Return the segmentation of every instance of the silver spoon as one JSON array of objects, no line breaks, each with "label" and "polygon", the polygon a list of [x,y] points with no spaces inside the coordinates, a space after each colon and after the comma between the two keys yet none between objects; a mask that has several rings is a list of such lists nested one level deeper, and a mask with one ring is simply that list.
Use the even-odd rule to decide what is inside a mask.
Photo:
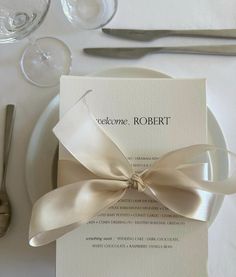
[{"label": "silver spoon", "polygon": [[11,144],[13,128],[14,123],[15,111],[15,106],[13,105],[7,105],[6,108],[5,128],[4,139],[3,160],[3,167],[2,180],[0,188],[0,237],[3,237],[6,233],[10,224],[11,218],[11,207],[8,195],[7,196],[6,185],[6,179],[8,163]]}]

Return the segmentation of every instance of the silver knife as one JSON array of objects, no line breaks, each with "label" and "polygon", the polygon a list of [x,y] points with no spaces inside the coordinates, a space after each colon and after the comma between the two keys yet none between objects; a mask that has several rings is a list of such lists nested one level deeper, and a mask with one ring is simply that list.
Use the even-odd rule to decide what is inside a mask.
[{"label": "silver knife", "polygon": [[186,54],[190,54],[213,55],[236,56],[236,44],[234,45],[214,45],[188,46],[164,47],[141,47],[119,48],[86,48],[82,50],[87,54],[97,56],[126,59],[133,59],[140,58],[148,54],[157,53],[167,53]]},{"label": "silver knife", "polygon": [[103,28],[102,31],[107,34],[118,37],[128,39],[142,41],[149,41],[160,38],[165,37],[171,36],[192,37],[205,37],[210,38],[208,37],[214,38],[235,39],[236,37],[236,29],[205,29],[195,30],[150,30],[128,29],[113,29]]}]

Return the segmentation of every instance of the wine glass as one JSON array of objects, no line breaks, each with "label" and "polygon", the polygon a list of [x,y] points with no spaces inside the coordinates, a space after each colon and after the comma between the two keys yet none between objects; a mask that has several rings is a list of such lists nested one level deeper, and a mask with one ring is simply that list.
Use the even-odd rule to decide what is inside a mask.
[{"label": "wine glass", "polygon": [[118,4],[117,0],[61,0],[62,5],[64,13],[69,21],[75,26],[84,29],[97,29],[104,26],[112,19],[116,12]]},{"label": "wine glass", "polygon": [[[37,86],[45,87],[49,87],[57,85],[62,74],[69,74],[71,63],[71,53],[68,47],[61,41],[57,39],[49,37],[36,39],[35,41],[31,39],[29,44],[24,52],[20,63],[22,71],[26,79]],[[31,34],[34,30],[38,28],[44,19],[48,11],[51,0],[0,0],[0,43],[8,43],[20,40]]]}]

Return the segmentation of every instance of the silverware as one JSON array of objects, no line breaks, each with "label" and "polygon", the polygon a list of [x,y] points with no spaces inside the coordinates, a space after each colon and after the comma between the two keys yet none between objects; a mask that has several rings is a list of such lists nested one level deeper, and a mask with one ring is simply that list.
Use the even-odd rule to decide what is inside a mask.
[{"label": "silverware", "polygon": [[6,185],[6,179],[8,163],[11,144],[13,129],[15,113],[15,106],[13,105],[7,105],[6,109],[5,128],[4,140],[3,159],[3,171],[2,180],[0,188],[0,237],[3,237],[7,231],[10,224],[11,218],[11,207],[8,195],[7,196]]},{"label": "silverware", "polygon": [[206,46],[208,45],[200,46],[187,46],[165,47],[141,47],[119,48],[86,48],[82,50],[86,53],[90,55],[106,57],[115,58],[130,59],[134,59],[142,57],[148,54],[157,53],[167,53],[186,54],[190,54],[213,55],[236,56],[236,44],[234,45],[224,45]]},{"label": "silverware", "polygon": [[200,37],[230,39],[235,39],[236,37],[236,29],[227,29],[199,30],[154,30],[122,29],[113,29],[103,28],[102,30],[103,32],[112,36],[128,39],[142,41],[149,41],[160,38],[165,37],[171,36],[192,37]]}]

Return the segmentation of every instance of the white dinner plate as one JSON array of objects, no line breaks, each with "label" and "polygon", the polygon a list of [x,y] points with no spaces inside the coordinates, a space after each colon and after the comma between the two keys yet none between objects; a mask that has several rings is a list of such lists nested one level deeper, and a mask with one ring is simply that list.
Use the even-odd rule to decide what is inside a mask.
[{"label": "white dinner plate", "polygon": [[[52,132],[52,129],[58,121],[59,117],[59,94],[54,98],[53,98],[40,117],[36,124],[31,136],[28,147],[26,159],[26,180],[27,188],[31,202],[33,203],[43,195],[51,190],[55,187],[55,172],[55,155],[58,143]],[[115,68],[93,74],[93,76],[102,77],[145,78],[169,78],[171,77],[154,70],[142,68],[134,68],[126,67],[124,68]],[[208,108],[208,143],[222,147],[226,147],[225,139],[219,126],[214,116]],[[216,196],[215,199],[212,215],[210,222],[211,224],[218,213],[223,201],[223,196]],[[220,168],[222,163],[219,159],[215,168]],[[217,175],[217,172],[213,173]]]}]

